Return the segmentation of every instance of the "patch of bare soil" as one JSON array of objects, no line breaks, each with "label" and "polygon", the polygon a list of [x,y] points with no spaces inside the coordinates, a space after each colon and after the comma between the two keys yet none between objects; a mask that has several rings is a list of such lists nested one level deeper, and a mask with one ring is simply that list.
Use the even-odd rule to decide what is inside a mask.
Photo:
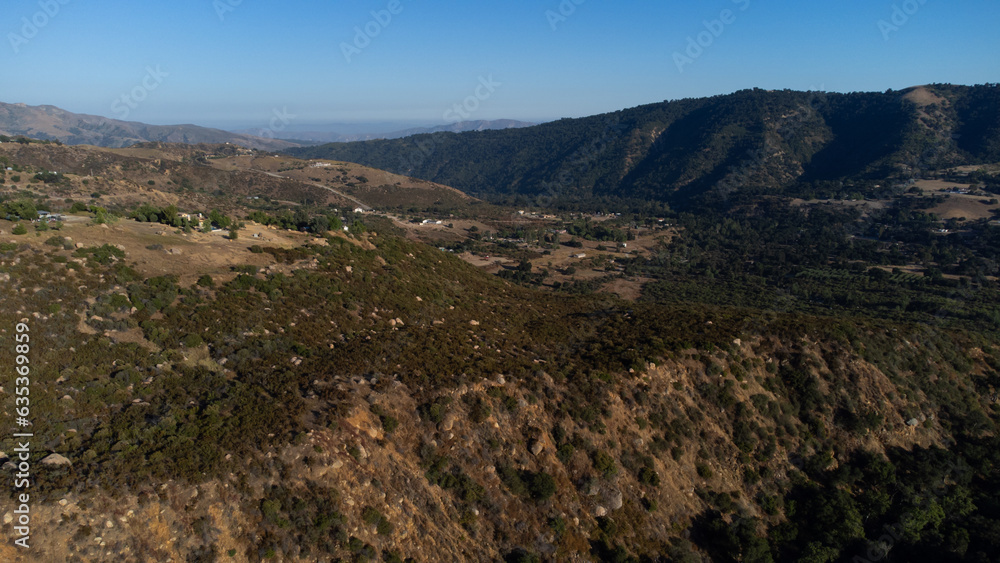
[{"label": "patch of bare soil", "polygon": [[915,87],[905,94],[903,98],[912,102],[919,107],[925,107],[934,104],[943,104],[946,100],[924,87]]},{"label": "patch of bare soil", "polygon": [[602,286],[601,291],[615,294],[624,299],[634,301],[638,299],[641,295],[644,284],[650,280],[636,279],[616,279]]},{"label": "patch of bare soil", "polygon": [[[66,237],[77,247],[93,247],[108,244],[125,251],[125,262],[133,266],[144,276],[178,275],[181,286],[191,286],[203,275],[208,274],[220,282],[236,275],[232,271],[233,266],[250,265],[280,271],[302,266],[276,265],[271,254],[250,252],[250,247],[257,245],[264,247],[295,248],[307,243],[326,244],[325,239],[318,239],[307,234],[267,227],[247,221],[246,228],[240,231],[236,240],[228,240],[226,231],[184,233],[177,229],[154,223],[139,223],[125,218],[110,225],[93,225],[80,218],[70,218],[61,230],[9,238],[15,242],[26,243],[38,248],[53,250],[43,243],[52,236]],[[0,231],[9,232],[14,224],[0,220]]]}]

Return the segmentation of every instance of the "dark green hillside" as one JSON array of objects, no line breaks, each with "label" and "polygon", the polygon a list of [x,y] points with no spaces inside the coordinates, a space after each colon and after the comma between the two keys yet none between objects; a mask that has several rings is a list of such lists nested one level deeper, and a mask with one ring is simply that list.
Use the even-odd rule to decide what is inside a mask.
[{"label": "dark green hillside", "polygon": [[656,200],[681,205],[708,193],[706,202],[737,191],[797,192],[844,181],[874,184],[891,177],[912,178],[912,170],[1000,160],[1000,93],[995,85],[970,87],[935,85],[898,92],[835,94],[812,92],[748,90],[705,99],[689,99],[647,105],[598,116],[562,120],[524,129],[415,136],[396,140],[336,144],[290,149],[288,153],[305,158],[325,158],[355,162],[449,185],[476,196],[523,203],[578,202],[594,198],[625,200]]},{"label": "dark green hillside", "polygon": [[942,90],[956,97],[954,107],[958,123],[955,133],[958,146],[967,153],[970,159],[981,162],[1000,162],[1000,101],[998,97],[996,84],[992,87],[984,86],[963,90],[953,87],[941,86]]},{"label": "dark green hillside", "polygon": [[[914,120],[916,111],[912,104],[900,99],[898,95],[872,94],[852,94],[848,95],[828,94],[817,112],[829,132],[829,141],[813,157],[803,159],[803,181],[830,181],[868,176],[876,178],[888,177],[894,171],[889,158],[901,150],[909,135],[915,134],[910,128]],[[808,128],[803,128],[802,135],[812,133]]]}]

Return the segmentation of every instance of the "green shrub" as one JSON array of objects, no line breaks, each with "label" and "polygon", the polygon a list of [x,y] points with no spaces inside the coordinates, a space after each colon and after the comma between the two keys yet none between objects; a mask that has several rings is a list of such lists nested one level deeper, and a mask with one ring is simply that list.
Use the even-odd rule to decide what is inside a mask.
[{"label": "green shrub", "polygon": [[564,443],[558,447],[556,454],[557,458],[564,464],[570,463],[569,462],[575,452],[575,447],[570,443]]},{"label": "green shrub", "polygon": [[598,472],[606,478],[610,478],[616,474],[618,470],[614,458],[603,451],[597,451],[593,457],[593,466]]},{"label": "green shrub", "polygon": [[118,248],[107,244],[97,247],[88,247],[77,249],[74,254],[78,257],[87,257],[98,264],[107,265],[118,259],[123,259],[126,253]]},{"label": "green shrub", "polygon": [[710,479],[714,474],[711,468],[706,464],[699,461],[696,465],[696,471],[699,476],[704,479]]},{"label": "green shrub", "polygon": [[375,525],[382,517],[381,513],[377,510],[371,507],[367,507],[363,509],[362,515],[362,519],[366,524],[371,525]]},{"label": "green shrub", "polygon": [[543,471],[535,473],[527,473],[528,489],[532,498],[539,501],[543,501],[552,497],[555,493],[557,489],[554,477]]},{"label": "green shrub", "polygon": [[28,231],[26,227],[22,224],[18,223],[12,230],[12,235],[25,235]]},{"label": "green shrub", "polygon": [[377,510],[371,507],[367,507],[363,510],[362,517],[363,521],[368,525],[372,525],[376,526],[377,533],[381,535],[390,535],[394,528],[390,522]]},{"label": "green shrub", "polygon": [[479,424],[488,419],[491,413],[491,409],[487,403],[481,397],[477,397],[474,401],[470,409],[469,416],[470,420],[475,424]]},{"label": "green shrub", "polygon": [[386,434],[390,434],[398,427],[399,423],[398,419],[392,416],[388,415],[381,415],[380,419],[383,429]]},{"label": "green shrub", "polygon": [[639,482],[645,485],[656,487],[660,485],[660,478],[657,472],[652,467],[645,466],[639,471],[638,478]]},{"label": "green shrub", "polygon": [[199,334],[191,333],[184,338],[183,343],[186,347],[191,348],[195,348],[200,346],[204,343],[202,338]]}]

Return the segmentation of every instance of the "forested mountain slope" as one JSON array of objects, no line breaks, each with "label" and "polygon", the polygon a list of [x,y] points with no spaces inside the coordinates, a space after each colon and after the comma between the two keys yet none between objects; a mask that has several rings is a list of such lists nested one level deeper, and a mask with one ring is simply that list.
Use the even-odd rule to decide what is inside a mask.
[{"label": "forested mountain slope", "polygon": [[596,198],[664,201],[685,205],[693,200],[711,202],[734,193],[777,192],[823,196],[837,194],[845,183],[858,184],[861,190],[876,194],[886,179],[906,179],[921,171],[948,166],[1000,161],[1000,90],[995,85],[971,86],[934,85],[895,92],[842,94],[814,92],[748,90],[722,96],[658,103],[580,119],[567,119],[523,129],[415,136],[402,139],[336,144],[290,149],[291,154],[356,162],[453,186],[476,196],[539,203]]}]

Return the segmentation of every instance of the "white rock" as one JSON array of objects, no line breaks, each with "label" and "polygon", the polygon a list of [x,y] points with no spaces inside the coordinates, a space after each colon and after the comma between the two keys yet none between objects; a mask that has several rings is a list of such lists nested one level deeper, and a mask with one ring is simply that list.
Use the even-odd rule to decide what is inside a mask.
[{"label": "white rock", "polygon": [[73,465],[71,461],[65,457],[57,453],[53,453],[48,456],[42,459],[41,462],[43,465],[52,466],[66,466]]},{"label": "white rock", "polygon": [[456,418],[454,414],[450,414],[445,416],[445,417],[439,425],[438,430],[442,432],[447,432],[453,429]]},{"label": "white rock", "polygon": [[541,441],[535,441],[530,448],[532,455],[537,456],[544,450],[544,446]]}]

